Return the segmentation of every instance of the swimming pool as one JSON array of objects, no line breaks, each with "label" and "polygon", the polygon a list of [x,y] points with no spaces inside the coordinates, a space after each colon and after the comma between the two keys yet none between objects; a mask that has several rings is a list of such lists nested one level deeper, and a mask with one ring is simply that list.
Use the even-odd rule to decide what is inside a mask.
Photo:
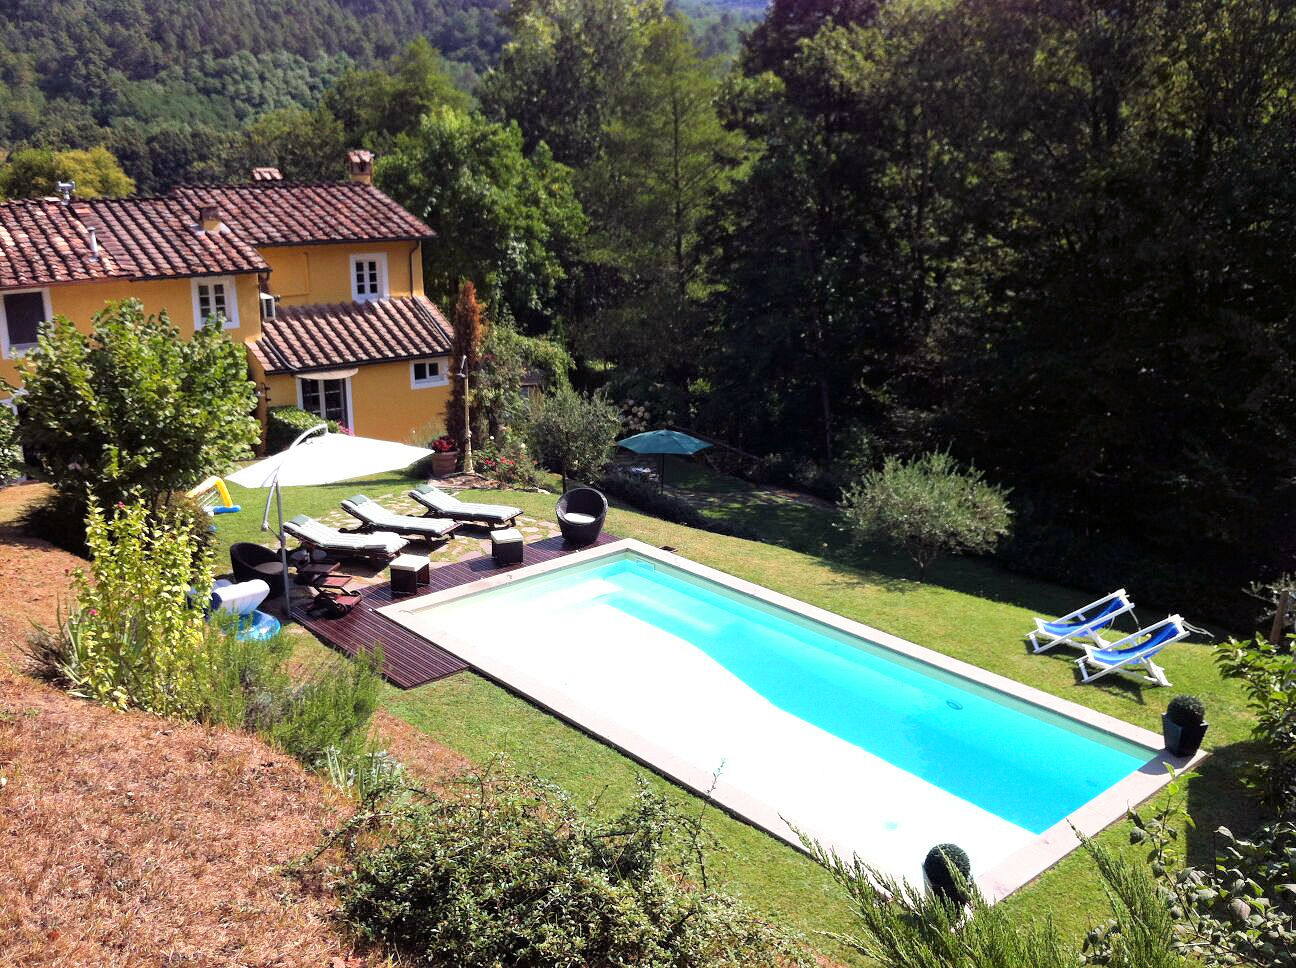
[{"label": "swimming pool", "polygon": [[383,613],[454,653],[491,676],[783,838],[796,842],[795,829],[898,876],[917,879],[928,847],[954,840],[968,851],[981,886],[1000,896],[1048,866],[1078,817],[1081,829],[1116,819],[1162,777],[1155,735],[1043,694],[637,542],[620,542],[455,589],[391,605]]}]

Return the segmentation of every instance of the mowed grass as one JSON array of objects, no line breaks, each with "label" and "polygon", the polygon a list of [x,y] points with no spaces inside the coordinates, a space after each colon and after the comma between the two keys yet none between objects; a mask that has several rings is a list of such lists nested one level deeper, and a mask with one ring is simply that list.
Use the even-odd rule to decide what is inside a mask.
[{"label": "mowed grass", "polygon": [[[1237,780],[1251,723],[1240,688],[1220,678],[1206,644],[1177,644],[1163,656],[1174,690],[1145,687],[1115,677],[1100,685],[1076,685],[1073,652],[1064,649],[1033,656],[1021,641],[1033,615],[1062,613],[1096,596],[1004,573],[983,560],[947,559],[934,565],[925,584],[914,581],[912,566],[905,560],[869,549],[855,549],[833,525],[831,512],[790,501],[775,514],[754,512],[742,486],[726,493],[712,481],[714,501],[706,513],[724,517],[733,505],[749,524],[755,520],[769,541],[748,541],[674,525],[617,506],[610,512],[606,528],[619,535],[674,548],[685,556],[1157,732],[1166,701],[1177,692],[1195,693],[1206,701],[1211,728],[1206,744],[1214,753],[1188,787],[1188,810],[1195,823],[1186,844],[1193,861],[1208,859],[1217,825],[1247,831],[1257,819]],[[643,766],[480,676],[464,673],[410,691],[389,690],[384,701],[389,711],[477,762],[505,754],[517,766],[556,782],[608,812],[625,803]],[[708,810],[708,825],[717,843],[710,863],[715,882],[793,928],[806,932],[828,955],[850,963],[855,960],[840,946],[814,933],[851,930],[850,909],[825,874],[798,851],[713,808],[655,775],[652,780],[690,811]],[[1087,857],[1077,852],[1004,903],[1027,919],[1050,917],[1076,939],[1105,913],[1102,889]],[[265,493],[232,488],[245,511],[217,519],[221,542],[269,539],[259,528]],[[352,482],[328,487],[284,489],[285,514],[321,514],[356,490]],[[554,494],[491,491],[466,493],[467,500],[505,501],[538,518],[553,519]],[[409,483],[397,475],[366,480],[366,490],[396,491]],[[1127,826],[1118,823],[1099,840],[1129,851]],[[933,831],[932,842],[959,839],[957,831]],[[661,696],[662,716],[671,716],[671,695]],[[1126,584],[1137,597],[1138,576],[1131,574]],[[1192,602],[1180,608],[1192,619]]]}]

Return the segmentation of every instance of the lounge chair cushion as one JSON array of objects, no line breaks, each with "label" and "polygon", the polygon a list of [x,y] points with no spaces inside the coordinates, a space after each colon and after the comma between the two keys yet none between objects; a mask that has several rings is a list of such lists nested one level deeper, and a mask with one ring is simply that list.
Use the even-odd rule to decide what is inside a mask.
[{"label": "lounge chair cushion", "polygon": [[285,530],[305,543],[325,549],[360,553],[381,552],[392,556],[409,542],[394,533],[381,531],[368,534],[345,534],[327,526],[305,515],[298,515],[285,524]]},{"label": "lounge chair cushion", "polygon": [[417,534],[424,537],[443,537],[455,530],[459,523],[447,518],[430,518],[398,514],[391,511],[382,505],[361,495],[342,501],[343,508],[369,526],[396,532]]},{"label": "lounge chair cushion", "polygon": [[597,520],[594,515],[576,512],[569,512],[564,516],[568,522],[579,525],[592,524]]},{"label": "lounge chair cushion", "polygon": [[522,514],[522,509],[511,506],[493,504],[465,502],[431,485],[420,485],[410,492],[417,500],[434,511],[450,517],[476,519],[491,521],[508,521]]}]

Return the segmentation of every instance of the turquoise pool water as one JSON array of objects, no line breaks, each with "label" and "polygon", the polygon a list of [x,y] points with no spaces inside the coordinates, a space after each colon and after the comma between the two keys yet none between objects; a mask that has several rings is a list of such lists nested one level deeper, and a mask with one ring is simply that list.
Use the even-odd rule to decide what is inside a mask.
[{"label": "turquoise pool water", "polygon": [[597,609],[611,608],[691,644],[777,707],[1022,828],[1039,834],[1144,764],[1150,751],[1081,723],[686,572],[626,552],[611,558],[553,571],[436,606],[436,610],[542,609],[571,627],[598,622]]}]

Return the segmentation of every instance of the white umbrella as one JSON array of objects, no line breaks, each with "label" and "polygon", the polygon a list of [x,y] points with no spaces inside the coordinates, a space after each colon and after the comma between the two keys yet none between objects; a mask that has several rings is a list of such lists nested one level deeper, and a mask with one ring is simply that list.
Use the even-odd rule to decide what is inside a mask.
[{"label": "white umbrella", "polygon": [[298,445],[243,468],[225,479],[247,488],[268,488],[278,484],[284,486],[309,486],[326,484],[404,468],[430,455],[430,449],[376,439],[342,434],[325,433],[302,441]]},{"label": "white umbrella", "polygon": [[309,486],[327,484],[404,468],[432,454],[430,449],[371,438],[328,433],[326,424],[320,424],[303,433],[285,450],[255,463],[226,478],[243,487],[271,489],[263,516],[262,529],[268,530],[270,497],[274,496],[278,517],[278,533],[283,573],[285,619],[291,617],[288,589],[288,567],[285,535],[283,529],[282,486]]}]

